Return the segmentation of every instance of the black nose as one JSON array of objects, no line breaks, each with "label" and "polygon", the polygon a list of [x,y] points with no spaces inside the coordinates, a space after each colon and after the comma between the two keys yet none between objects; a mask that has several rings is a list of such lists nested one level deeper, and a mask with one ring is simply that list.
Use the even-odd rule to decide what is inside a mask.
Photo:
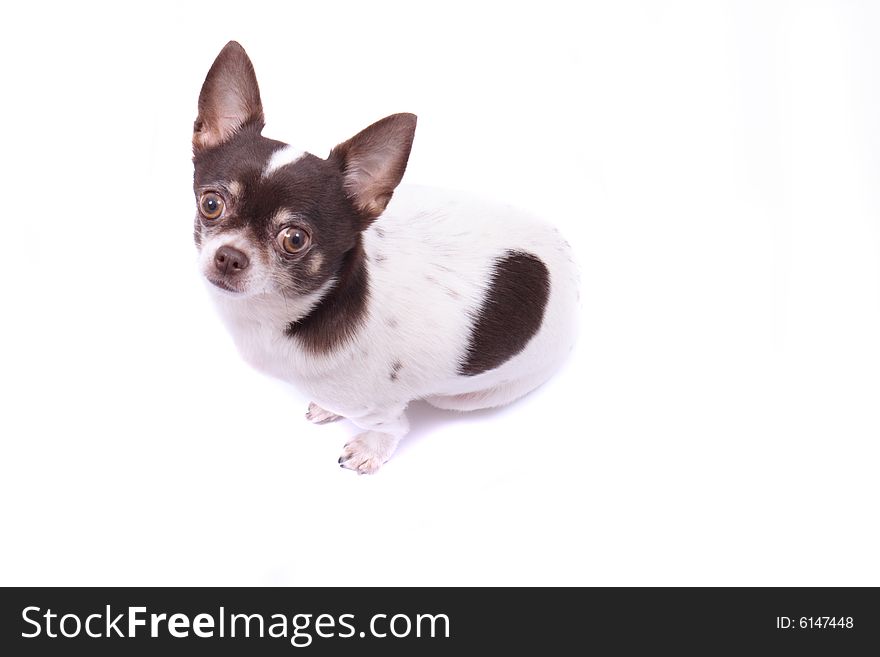
[{"label": "black nose", "polygon": [[217,269],[225,275],[233,275],[247,268],[249,261],[245,253],[229,245],[219,247],[215,255],[215,265]]}]

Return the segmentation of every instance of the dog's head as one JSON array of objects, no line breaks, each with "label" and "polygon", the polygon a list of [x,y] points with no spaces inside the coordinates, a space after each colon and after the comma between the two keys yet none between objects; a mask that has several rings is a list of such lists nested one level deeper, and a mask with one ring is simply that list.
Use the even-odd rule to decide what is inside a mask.
[{"label": "dog's head", "polygon": [[402,177],[407,163],[417,122],[413,114],[396,114],[381,120],[334,148],[326,160],[263,136],[264,118],[257,80],[249,57],[238,43],[232,41],[223,48],[208,73],[200,93],[193,136],[195,201],[197,208],[194,232],[202,274],[223,294],[245,298],[257,294],[300,295],[313,293],[339,274],[350,253],[360,248],[360,232],[383,212]]}]

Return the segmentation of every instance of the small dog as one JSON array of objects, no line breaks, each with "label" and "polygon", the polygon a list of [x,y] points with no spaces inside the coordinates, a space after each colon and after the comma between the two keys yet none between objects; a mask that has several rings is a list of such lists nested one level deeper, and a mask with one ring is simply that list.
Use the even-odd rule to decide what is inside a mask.
[{"label": "small dog", "polygon": [[363,431],[344,446],[339,465],[363,473],[373,473],[390,458],[409,426],[404,411],[411,400],[424,400],[438,408],[464,411],[499,406],[519,398],[545,382],[568,354],[576,336],[577,276],[568,245],[556,230],[509,208],[426,188],[398,187],[409,159],[417,116],[403,113],[386,117],[331,150],[326,160],[263,136],[264,115],[253,65],[241,45],[230,41],[218,55],[201,88],[193,136],[194,188],[197,209],[194,232],[201,270],[218,309],[245,360],[259,370],[299,386],[313,398],[305,417],[318,424],[346,417]]}]

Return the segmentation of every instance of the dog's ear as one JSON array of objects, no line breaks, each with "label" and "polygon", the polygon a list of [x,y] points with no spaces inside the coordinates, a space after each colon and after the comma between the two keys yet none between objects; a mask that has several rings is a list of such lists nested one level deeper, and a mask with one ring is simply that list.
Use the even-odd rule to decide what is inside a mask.
[{"label": "dog's ear", "polygon": [[198,116],[194,124],[193,147],[195,151],[215,146],[226,141],[244,125],[257,122],[262,130],[264,120],[258,85],[252,63],[242,46],[231,40],[220,52],[209,71],[203,84],[198,102]]},{"label": "dog's ear", "polygon": [[401,180],[405,171],[413,141],[417,118],[414,114],[402,113],[389,116],[371,125],[347,141],[337,146],[331,151],[329,159],[337,164],[343,173],[345,189],[367,224],[383,212],[391,198],[394,190]]}]

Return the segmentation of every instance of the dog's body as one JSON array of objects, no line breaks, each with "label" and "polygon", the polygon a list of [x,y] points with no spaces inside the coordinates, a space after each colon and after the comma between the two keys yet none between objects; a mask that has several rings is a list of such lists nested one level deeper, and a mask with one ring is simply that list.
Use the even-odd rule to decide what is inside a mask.
[{"label": "dog's body", "polygon": [[259,370],[297,385],[314,399],[306,417],[317,423],[345,417],[365,431],[345,446],[340,464],[360,472],[373,472],[388,459],[409,428],[404,412],[408,402],[421,398],[442,409],[471,410],[502,405],[524,395],[547,380],[569,352],[574,341],[577,275],[566,243],[555,230],[516,210],[433,189],[397,186],[408,158],[416,118],[410,114],[389,116],[333,150],[326,161],[261,136],[262,110],[250,62],[239,45],[231,43],[220,53],[203,87],[194,137],[195,187],[200,210],[195,233],[202,268],[220,313],[246,360]]}]

